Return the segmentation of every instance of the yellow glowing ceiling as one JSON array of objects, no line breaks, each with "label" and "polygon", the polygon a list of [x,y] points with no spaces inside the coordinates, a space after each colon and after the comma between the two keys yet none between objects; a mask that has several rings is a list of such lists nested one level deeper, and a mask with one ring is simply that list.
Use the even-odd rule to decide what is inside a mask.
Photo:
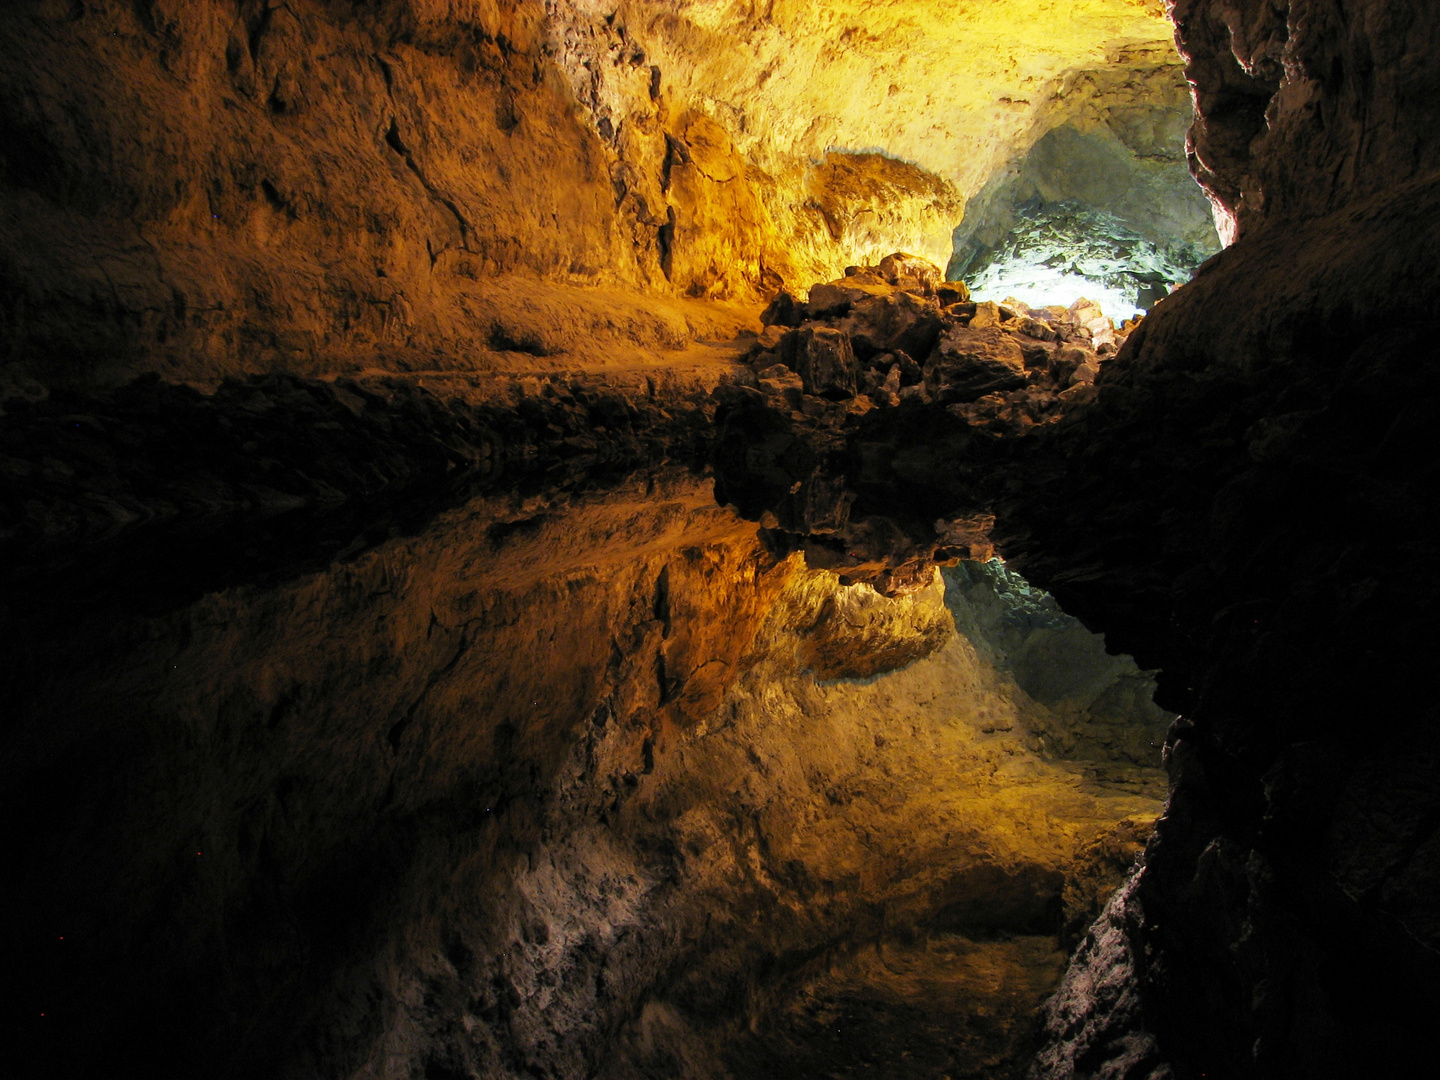
[{"label": "yellow glowing ceiling", "polygon": [[796,154],[818,159],[828,148],[878,149],[939,174],[968,196],[1028,138],[1051,109],[1064,74],[1122,60],[1173,60],[1173,31],[1160,0],[680,0],[637,0],[621,10],[652,47],[652,60],[662,68],[666,91],[676,102],[701,108],[726,127],[747,159],[764,170],[781,172]]}]

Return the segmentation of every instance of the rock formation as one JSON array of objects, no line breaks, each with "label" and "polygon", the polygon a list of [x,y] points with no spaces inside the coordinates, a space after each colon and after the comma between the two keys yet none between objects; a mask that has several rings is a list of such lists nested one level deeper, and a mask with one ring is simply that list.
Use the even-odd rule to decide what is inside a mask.
[{"label": "rock formation", "polygon": [[5,382],[119,380],[144,370],[208,385],[225,376],[282,370],[307,376],[365,370],[508,370],[552,355],[589,365],[639,361],[701,339],[729,338],[751,315],[685,297],[746,300],[834,275],[847,263],[908,247],[944,264],[966,200],[1055,126],[1098,123],[1103,108],[1072,71],[1153,72],[1172,32],[1155,4],[1091,0],[1072,6],[1075,28],[1064,34],[1041,0],[1011,0],[1002,28],[978,0],[937,6],[910,0],[859,8],[782,5],[758,15],[747,5],[634,1],[611,8],[570,2],[389,0],[349,12],[325,3],[23,0],[0,13],[0,99],[2,103],[0,318],[9,347]]},{"label": "rock formation", "polygon": [[[19,1076],[676,1077],[871,1074],[1277,1080],[1426,1074],[1440,975],[1437,711],[1428,691],[1439,528],[1429,297],[1439,282],[1440,9],[1418,0],[1124,0],[1009,1],[790,4],[260,0],[23,0],[0,11],[0,701],[0,814],[7,823],[3,931],[7,1069]],[[1140,322],[1116,326],[1093,306],[982,302],[941,274],[956,225],[1000,229],[1029,204],[1082,205],[1087,170],[1054,167],[1102,146],[1138,192],[1171,188],[1178,162],[1148,155],[1178,120],[1172,30],[1195,109],[1186,152],[1228,246]],[[1118,196],[1103,210],[1168,243],[1195,225],[1194,206],[1148,215]]]},{"label": "rock formation", "polygon": [[[1171,5],[1199,110],[1192,133],[1197,173],[1239,239],[1147,320],[1103,376],[1096,407],[1075,430],[1088,470],[1054,478],[1022,514],[1037,557],[1027,568],[1120,646],[1163,668],[1161,700],[1187,714],[1167,748],[1174,788],[1139,880],[1118,918],[1138,973],[1127,996],[1091,996],[1086,1038],[1075,1044],[1076,995],[1053,1013],[1057,1053],[1037,1075],[1153,1075],[1124,1063],[1137,1028],[1156,1035],[1175,1075],[1287,1076],[1396,1075],[1427,1068],[1428,1052],[1417,1037],[1434,1005],[1433,900],[1423,899],[1436,871],[1429,806],[1431,704],[1412,676],[1424,667],[1426,614],[1432,602],[1434,442],[1425,432],[1431,391],[1418,381],[1433,347],[1405,297],[1425,293],[1437,276],[1433,230],[1436,13],[1428,5],[1364,3],[1251,5],[1202,0]],[[1090,979],[1117,955],[1114,931],[1102,931],[1088,955]],[[1127,498],[1096,478],[1110,473],[1139,496]],[[1359,533],[1335,533],[1342,520],[1364,525]]]},{"label": "rock formation", "polygon": [[[953,1060],[1022,1066],[1036,1004],[1060,972],[1060,946],[1121,877],[1159,808],[1155,748],[1165,720],[1154,713],[1075,722],[1090,687],[1132,679],[1101,652],[1075,663],[1076,688],[1034,698],[1003,667],[1028,637],[960,636],[955,619],[982,624],[982,579],[944,604],[939,578],[897,601],[767,552],[751,526],[715,505],[703,479],[662,469],[605,489],[494,492],[444,513],[423,531],[315,571],[281,566],[165,610],[141,583],[52,619],[8,615],[26,635],[9,667],[11,700],[5,815],[17,828],[7,955],[29,977],[7,1008],[42,1002],[51,1030],[28,1025],[10,1051],[19,1075],[67,1076],[98,1067],[158,1076],[369,1074],[396,1063],[433,1075],[701,1075],[786,1070],[792,997],[875,949],[947,948],[960,974],[972,952],[1026,990],[962,988],[967,1008],[1000,1009],[1003,1021],[951,1037]],[[1089,745],[1044,749],[1047,734],[1093,731]],[[1142,754],[1105,736],[1106,722],[1134,729]]]},{"label": "rock formation", "polygon": [[[1188,84],[1170,49],[1128,47],[1103,69],[1068,73],[1042,126],[1045,133],[970,198],[955,233],[946,276],[964,279],[982,294],[1001,281],[1016,289],[1026,266],[1034,276],[1040,268],[1113,287],[1135,306],[1139,288],[1187,281],[1199,263],[1219,249],[1210,207],[1186,166],[1184,135],[1193,115]],[[1082,283],[1071,281],[1067,304]]]}]

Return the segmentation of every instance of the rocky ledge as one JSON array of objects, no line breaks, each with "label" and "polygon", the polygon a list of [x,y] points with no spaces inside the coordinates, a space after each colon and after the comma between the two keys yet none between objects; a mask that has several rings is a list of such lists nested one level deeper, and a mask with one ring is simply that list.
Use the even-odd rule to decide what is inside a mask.
[{"label": "rocky ledge", "polygon": [[850,267],[845,277],[812,287],[806,303],[780,292],[762,317],[766,328],[746,357],[753,377],[717,388],[717,496],[763,524],[768,540],[780,550],[803,550],[809,562],[895,596],[924,585],[935,562],[991,557],[992,505],[1000,492],[998,463],[1016,455],[1017,439],[1056,423],[1094,399],[1096,378],[1137,324],[1114,325],[1095,303],[1082,299],[1067,307],[1032,308],[1020,301],[973,302],[963,282],[941,282],[939,268],[914,255],[895,253],[873,267]]}]

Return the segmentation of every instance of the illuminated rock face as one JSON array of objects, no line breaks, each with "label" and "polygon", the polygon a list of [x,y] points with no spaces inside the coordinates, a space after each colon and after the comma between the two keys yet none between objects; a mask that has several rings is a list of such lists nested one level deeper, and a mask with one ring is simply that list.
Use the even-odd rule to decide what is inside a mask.
[{"label": "illuminated rock face", "polygon": [[[1070,303],[1081,294],[1098,301],[1114,315],[1127,315],[1135,305],[1139,286],[1187,281],[1196,267],[1219,248],[1210,206],[1186,166],[1185,134],[1194,116],[1189,89],[1170,49],[1129,50],[1124,65],[1067,74],[1062,88],[1064,112],[1038,140],[993,177],[967,203],[965,216],[956,229],[947,276],[966,280],[979,297],[999,300],[1011,294],[1034,304]],[[1112,291],[1110,296],[1095,293],[1100,286]]]},{"label": "illuminated rock face", "polygon": [[313,0],[291,4],[107,0],[79,5],[37,0],[0,11],[0,99],[4,104],[0,287],[10,369],[45,383],[120,378],[144,369],[199,381],[253,371],[504,370],[556,355],[573,364],[625,361],[732,335],[750,314],[684,298],[751,300],[786,284],[795,290],[896,250],[913,250],[944,266],[967,201],[1054,127],[1094,124],[1111,96],[1123,113],[1156,70],[1175,74],[1159,0],[1078,0],[1062,13],[1043,0],[803,4],[633,2],[620,4],[390,0],[345,10]]}]

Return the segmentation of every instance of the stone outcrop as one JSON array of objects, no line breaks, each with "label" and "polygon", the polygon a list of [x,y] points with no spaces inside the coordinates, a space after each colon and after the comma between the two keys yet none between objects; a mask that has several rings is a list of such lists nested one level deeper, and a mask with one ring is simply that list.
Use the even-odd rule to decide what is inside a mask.
[{"label": "stone outcrop", "polygon": [[[1154,1035],[1177,1073],[1267,1077],[1399,1074],[1422,1067],[1427,1052],[1414,1038],[1438,985],[1423,885],[1436,872],[1423,795],[1386,799],[1382,787],[1434,784],[1428,747],[1433,707],[1411,673],[1424,667],[1433,567],[1435,445],[1426,431],[1434,394],[1424,382],[1429,331],[1400,298],[1437,276],[1429,218],[1437,188],[1421,182],[1304,223],[1272,223],[1245,236],[1150,316],[1101,375],[1099,396],[1060,453],[1084,454],[1084,473],[1057,466],[999,542],[1003,550],[1030,552],[1020,565],[1115,644],[1161,670],[1161,701],[1188,718],[1171,733],[1169,756],[1174,788],[1136,890],[1145,917],[1131,925],[1142,1027]],[[1085,1067],[1076,1058],[1041,1075],[1067,1078]],[[1357,717],[1382,718],[1383,736]]]},{"label": "stone outcrop", "polygon": [[[1134,957],[1135,974],[1122,993],[1072,996],[1059,1008],[1037,1075],[1320,1077],[1426,1071],[1431,1053],[1416,1035],[1436,1006],[1432,900],[1421,899],[1436,873],[1431,805],[1433,704],[1412,674],[1425,667],[1425,623],[1435,595],[1433,499],[1437,452],[1427,424],[1435,399],[1422,374],[1433,351],[1425,320],[1406,299],[1435,288],[1435,10],[1405,3],[1259,4],[1182,0],[1171,5],[1197,99],[1192,161],[1236,243],[1154,313],[1103,375],[1097,404],[1077,429],[1090,471],[1054,477],[1023,515],[1036,558],[1027,571],[1054,586],[1069,609],[1105,627],[1109,638],[1162,668],[1162,699],[1186,714],[1166,748],[1175,789],[1130,896],[1142,915],[1117,923],[1076,960],[1074,979],[1100,980],[1106,948]],[[1156,1037],[1162,1056],[1126,1072],[1124,1043],[1142,1030]],[[1127,498],[1097,477],[1118,468],[1139,497]],[[1104,1035],[1074,1041],[1081,1027]]]},{"label": "stone outcrop", "polygon": [[1440,165],[1436,140],[1428,136],[1440,122],[1440,30],[1428,5],[1368,0],[1249,2],[1245,0],[1168,0],[1187,77],[1193,87],[1197,114],[1190,141],[1191,166],[1217,208],[1217,221],[1227,242],[1268,221],[1321,214],[1434,172]]},{"label": "stone outcrop", "polygon": [[762,317],[770,323],[746,356],[754,376],[717,387],[715,460],[718,497],[764,525],[775,550],[803,550],[811,566],[835,570],[846,581],[867,581],[886,594],[900,594],[926,580],[935,562],[988,558],[993,551],[991,506],[1022,435],[1051,424],[1093,399],[1096,377],[1135,324],[1115,325],[1085,299],[1067,308],[1032,309],[1019,301],[972,303],[962,283],[940,283],[938,268],[913,255],[894,253],[874,267],[852,267],[846,277],[813,286],[805,303],[782,293]]}]

